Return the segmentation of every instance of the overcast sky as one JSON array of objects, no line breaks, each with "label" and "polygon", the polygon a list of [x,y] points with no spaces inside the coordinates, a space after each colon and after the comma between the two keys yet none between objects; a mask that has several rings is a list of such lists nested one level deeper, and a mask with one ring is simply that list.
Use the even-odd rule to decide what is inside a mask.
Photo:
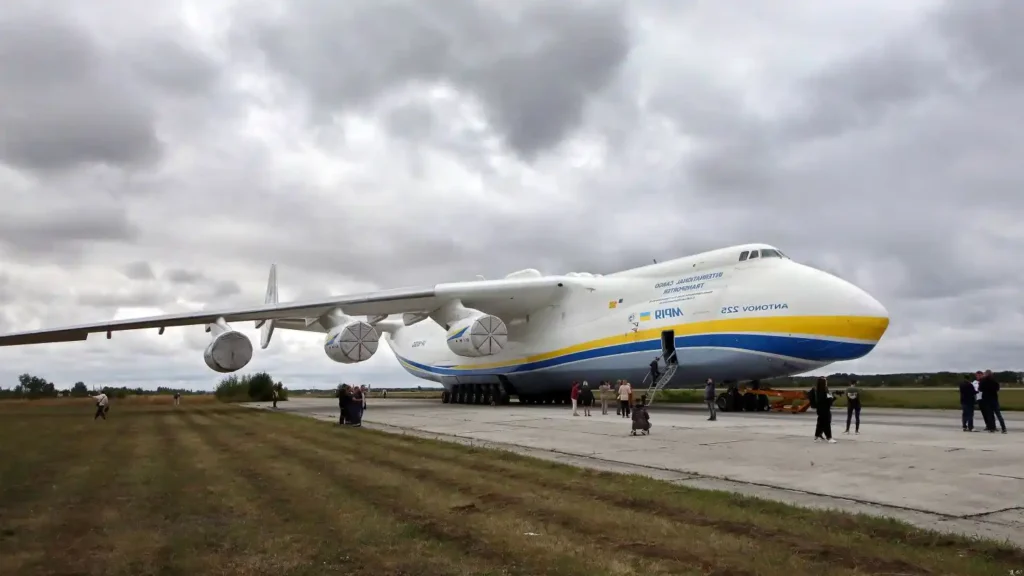
[{"label": "overcast sky", "polygon": [[[546,273],[606,272],[742,242],[771,242],[799,261],[824,268],[865,288],[886,305],[893,319],[889,331],[869,357],[825,370],[876,372],[1021,368],[1024,230],[1024,118],[1024,2],[891,0],[668,1],[282,0],[89,0],[5,0],[0,21],[0,332],[262,301],[269,265],[276,261],[282,300],[501,275],[532,266]],[[219,378],[201,360],[209,336],[199,327],[93,337],[87,342],[0,349],[0,386],[11,387],[24,371],[58,383],[213,386]],[[246,371],[266,369],[290,386],[332,386],[342,381],[415,386],[385,347],[365,365],[343,366],[325,358],[320,335],[278,331],[269,350],[258,350],[258,333],[244,324],[257,349]]]}]

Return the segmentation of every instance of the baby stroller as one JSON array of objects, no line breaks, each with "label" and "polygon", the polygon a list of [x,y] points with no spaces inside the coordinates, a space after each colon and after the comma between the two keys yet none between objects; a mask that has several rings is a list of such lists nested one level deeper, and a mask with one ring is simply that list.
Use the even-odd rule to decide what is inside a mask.
[{"label": "baby stroller", "polygon": [[632,414],[632,424],[631,435],[636,436],[638,430],[644,435],[648,435],[651,427],[649,415],[645,405],[645,396],[633,407]]}]

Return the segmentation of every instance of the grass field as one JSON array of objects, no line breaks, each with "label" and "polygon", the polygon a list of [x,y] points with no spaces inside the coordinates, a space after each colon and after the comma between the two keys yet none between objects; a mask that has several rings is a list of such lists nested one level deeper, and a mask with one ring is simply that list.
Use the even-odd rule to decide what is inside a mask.
[{"label": "grass field", "polygon": [[533,574],[597,575],[706,574],[820,575],[825,574],[1005,574],[1024,567],[1024,551],[994,544],[929,533],[887,520],[808,510],[717,492],[697,491],[641,477],[592,472],[504,453],[333,425],[304,418],[203,401],[175,408],[164,402],[114,402],[107,421],[94,421],[89,400],[0,404],[0,574],[192,575],[197,574],[348,574],[352,575]]}]

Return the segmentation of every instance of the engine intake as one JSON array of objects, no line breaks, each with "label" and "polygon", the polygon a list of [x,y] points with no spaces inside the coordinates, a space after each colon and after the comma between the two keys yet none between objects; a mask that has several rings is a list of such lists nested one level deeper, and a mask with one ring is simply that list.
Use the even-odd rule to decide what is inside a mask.
[{"label": "engine intake", "polygon": [[447,345],[452,352],[462,357],[481,357],[494,355],[499,353],[506,347],[508,339],[508,331],[505,322],[496,316],[487,314],[473,316],[457,321],[451,325],[447,333]]},{"label": "engine intake", "polygon": [[220,373],[228,373],[236,371],[246,366],[251,360],[253,353],[253,348],[249,338],[239,332],[229,329],[215,335],[213,339],[204,352],[204,360],[209,368]]},{"label": "engine intake", "polygon": [[327,334],[324,346],[325,353],[333,361],[345,364],[362,362],[371,358],[378,349],[380,334],[375,327],[366,322],[352,320],[334,327]]}]

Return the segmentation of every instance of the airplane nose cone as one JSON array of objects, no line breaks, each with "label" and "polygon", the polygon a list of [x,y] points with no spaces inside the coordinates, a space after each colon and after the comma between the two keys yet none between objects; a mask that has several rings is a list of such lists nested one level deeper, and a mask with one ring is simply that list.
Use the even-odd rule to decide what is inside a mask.
[{"label": "airplane nose cone", "polygon": [[866,291],[851,283],[830,274],[823,273],[825,277],[825,283],[824,290],[831,294],[830,298],[835,316],[845,317],[850,338],[874,344],[879,341],[889,326],[889,314],[884,305]]}]

